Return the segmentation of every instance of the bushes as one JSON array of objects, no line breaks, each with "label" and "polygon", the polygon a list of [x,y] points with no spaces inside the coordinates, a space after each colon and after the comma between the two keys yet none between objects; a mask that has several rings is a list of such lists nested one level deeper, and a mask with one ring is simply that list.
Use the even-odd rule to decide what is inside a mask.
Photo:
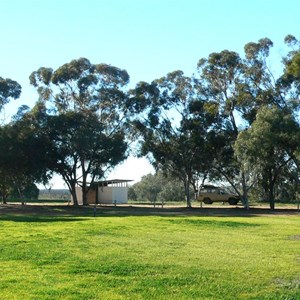
[{"label": "bushes", "polygon": [[158,172],[156,175],[149,174],[142,177],[141,181],[136,183],[129,188],[128,195],[129,200],[133,201],[146,202],[156,203],[157,202],[184,201],[185,199],[184,187],[181,181],[170,177],[165,177],[162,173]]}]

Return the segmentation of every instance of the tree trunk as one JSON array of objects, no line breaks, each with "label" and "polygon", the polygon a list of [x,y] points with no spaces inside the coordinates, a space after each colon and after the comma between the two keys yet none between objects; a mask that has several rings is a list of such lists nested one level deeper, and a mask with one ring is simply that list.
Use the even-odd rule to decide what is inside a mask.
[{"label": "tree trunk", "polygon": [[249,203],[248,196],[244,194],[242,198],[242,202],[245,209],[248,210],[249,210]]},{"label": "tree trunk", "polygon": [[88,200],[87,196],[88,192],[86,186],[87,185],[83,183],[82,188],[82,194],[83,206],[88,206]]},{"label": "tree trunk", "polygon": [[245,173],[243,171],[242,174],[242,187],[243,191],[242,200],[243,205],[246,210],[249,210],[249,205],[248,194],[248,190],[245,177]]},{"label": "tree trunk", "polygon": [[187,178],[184,182],[185,192],[186,201],[187,205],[187,208],[191,208],[192,207],[191,203],[190,194],[189,183],[189,179]]},{"label": "tree trunk", "polygon": [[17,182],[16,185],[21,201],[21,205],[25,205],[24,196],[22,189],[18,184]]},{"label": "tree trunk", "polygon": [[73,201],[73,205],[76,206],[78,206],[78,201],[76,192],[76,188],[75,184],[71,184],[69,187],[69,189],[71,193]]},{"label": "tree trunk", "polygon": [[82,194],[83,206],[88,206],[88,192],[90,188],[87,187],[87,179],[88,171],[89,167],[88,166],[86,170],[85,167],[85,162],[83,158],[81,161],[82,180]]},{"label": "tree trunk", "polygon": [[275,210],[275,205],[274,192],[273,194],[270,190],[269,197],[270,209],[273,210]]},{"label": "tree trunk", "polygon": [[8,193],[2,191],[2,202],[3,204],[7,204],[7,199],[9,195]]},{"label": "tree trunk", "polygon": [[275,185],[273,180],[270,181],[269,192],[269,198],[270,208],[271,210],[275,210],[275,202],[274,189],[274,185]]}]

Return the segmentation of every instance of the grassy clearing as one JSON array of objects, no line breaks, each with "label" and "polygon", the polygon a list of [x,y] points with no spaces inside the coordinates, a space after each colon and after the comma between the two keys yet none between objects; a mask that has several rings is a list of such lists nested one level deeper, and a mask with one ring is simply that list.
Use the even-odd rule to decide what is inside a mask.
[{"label": "grassy clearing", "polygon": [[92,210],[77,211],[64,208],[50,208],[42,214],[8,213],[0,215],[0,264],[1,268],[0,287],[0,299],[236,299],[300,299],[300,215],[287,216],[279,215],[244,217],[223,217],[177,214],[156,214],[151,210],[152,215],[123,212],[113,209],[99,209],[96,217],[92,217]]}]

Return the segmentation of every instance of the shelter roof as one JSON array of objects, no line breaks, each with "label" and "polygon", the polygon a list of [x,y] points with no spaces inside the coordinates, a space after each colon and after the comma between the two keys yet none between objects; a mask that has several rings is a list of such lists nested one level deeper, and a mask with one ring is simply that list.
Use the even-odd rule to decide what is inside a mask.
[{"label": "shelter roof", "polygon": [[134,180],[126,179],[111,179],[109,180],[97,181],[94,183],[105,183],[109,184],[114,183],[121,183],[130,182]]},{"label": "shelter roof", "polygon": [[125,184],[129,182],[133,181],[135,180],[125,179],[111,179],[109,180],[97,181],[93,183],[92,184],[93,187],[98,186],[116,185]]}]

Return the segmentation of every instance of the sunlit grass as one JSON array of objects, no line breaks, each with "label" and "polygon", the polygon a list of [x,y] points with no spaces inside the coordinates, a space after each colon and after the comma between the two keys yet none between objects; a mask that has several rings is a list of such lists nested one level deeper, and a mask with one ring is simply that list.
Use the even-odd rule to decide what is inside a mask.
[{"label": "sunlit grass", "polygon": [[1,268],[0,285],[0,299],[296,299],[300,299],[300,218],[296,216],[238,217],[182,217],[160,216],[110,216],[99,213],[99,217],[49,216],[24,216],[8,215],[0,216],[0,264]]}]

